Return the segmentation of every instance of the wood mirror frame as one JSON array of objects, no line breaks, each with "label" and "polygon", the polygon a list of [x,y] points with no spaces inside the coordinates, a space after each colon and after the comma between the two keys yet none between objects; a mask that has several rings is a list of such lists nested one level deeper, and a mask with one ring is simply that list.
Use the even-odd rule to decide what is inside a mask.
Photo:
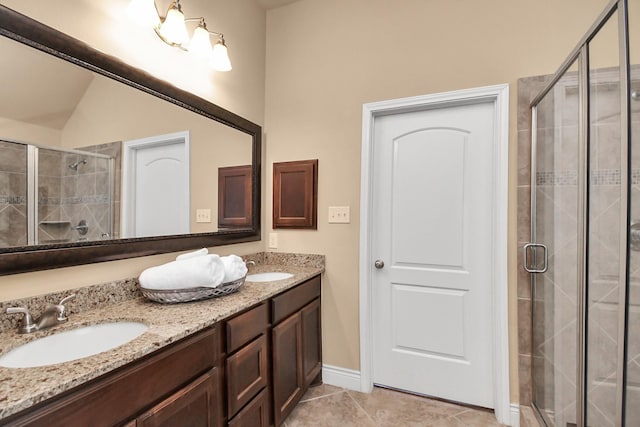
[{"label": "wood mirror frame", "polygon": [[126,64],[118,59],[100,52],[82,42],[4,6],[0,5],[0,35],[4,36],[140,90],[250,135],[252,139],[252,227],[218,232],[70,243],[0,248],[0,275],[4,275],[145,256],[177,251],[260,240],[261,160],[261,144],[262,130],[260,126],[193,94],[177,88],[143,71]]}]

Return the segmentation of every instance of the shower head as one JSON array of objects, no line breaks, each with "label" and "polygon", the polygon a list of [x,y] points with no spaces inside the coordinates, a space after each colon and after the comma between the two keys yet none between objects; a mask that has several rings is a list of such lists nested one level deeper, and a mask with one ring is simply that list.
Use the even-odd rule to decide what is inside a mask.
[{"label": "shower head", "polygon": [[81,164],[86,164],[88,160],[84,159],[83,160],[75,162],[69,165],[68,164],[69,169],[76,171],[78,170],[78,166]]}]

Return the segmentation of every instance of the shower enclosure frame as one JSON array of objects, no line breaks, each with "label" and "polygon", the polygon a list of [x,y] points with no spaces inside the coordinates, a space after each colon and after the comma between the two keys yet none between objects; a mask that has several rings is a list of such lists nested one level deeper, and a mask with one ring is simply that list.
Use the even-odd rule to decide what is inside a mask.
[{"label": "shower enclosure frame", "polygon": [[[628,0],[612,0],[559,68],[545,87],[530,103],[531,115],[531,228],[532,242],[523,248],[524,266],[531,273],[543,273],[547,268],[536,268],[541,264],[546,267],[546,247],[535,241],[536,231],[536,196],[537,178],[536,173],[538,105],[574,64],[578,63],[578,94],[579,104],[578,127],[578,172],[577,189],[578,193],[577,240],[578,262],[578,326],[577,347],[578,353],[576,379],[576,426],[582,427],[586,426],[587,404],[586,398],[587,374],[586,370],[587,344],[588,275],[589,225],[588,217],[589,203],[589,183],[590,123],[589,110],[590,102],[589,43],[617,11],[618,22],[619,59],[620,77],[619,85],[620,93],[620,207],[619,265],[618,284],[618,320],[616,390],[616,425],[623,427],[625,420],[627,353],[627,328],[629,309],[627,302],[629,295],[629,265],[628,238],[630,231],[631,160],[630,155],[630,81],[628,15]],[[546,420],[534,399],[532,405],[538,419],[546,425]],[[536,301],[536,274],[531,274],[532,301]],[[541,254],[537,247],[544,247],[543,262],[539,259]],[[532,369],[532,385],[537,383]]]}]

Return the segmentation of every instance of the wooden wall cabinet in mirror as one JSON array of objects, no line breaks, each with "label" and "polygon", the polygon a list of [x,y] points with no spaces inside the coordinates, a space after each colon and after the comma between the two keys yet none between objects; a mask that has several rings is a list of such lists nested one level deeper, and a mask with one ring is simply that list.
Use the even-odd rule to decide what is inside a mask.
[{"label": "wooden wall cabinet in mirror", "polygon": [[[261,127],[229,111],[96,50],[71,37],[0,5],[0,52],[4,59],[2,66],[3,81],[0,85],[0,120],[12,124],[0,130],[0,157],[5,160],[17,156],[22,160],[10,163],[9,168],[25,166],[25,170],[3,170],[7,162],[0,162],[0,175],[10,173],[24,180],[24,185],[13,185],[20,194],[0,194],[0,213],[12,212],[12,217],[0,217],[0,221],[10,233],[0,229],[0,275],[10,274],[172,252],[196,248],[260,240],[260,191]],[[187,167],[189,200],[179,204],[188,218],[180,232],[167,227],[150,233],[132,231],[123,218],[124,205],[136,204],[135,189],[126,179],[126,170],[131,164],[127,157],[131,147],[141,148],[140,142],[178,134],[189,138],[187,155],[192,159]],[[218,228],[218,222],[198,223],[195,213],[198,208],[210,209],[213,217],[218,217],[218,168],[244,167],[244,216],[231,227]],[[91,191],[77,192],[88,183],[96,183],[98,175],[104,175],[104,184],[93,184]],[[96,210],[95,201],[101,201],[103,210]],[[41,168],[27,170],[34,163]],[[45,84],[51,76],[54,83]],[[46,117],[48,122],[37,121]]]},{"label": "wooden wall cabinet in mirror", "polygon": [[246,227],[251,225],[251,165],[245,165],[241,166],[223,167],[218,169],[218,225],[219,229],[228,228]]},{"label": "wooden wall cabinet in mirror", "polygon": [[273,163],[273,228],[317,229],[317,187],[318,159],[312,160]]}]

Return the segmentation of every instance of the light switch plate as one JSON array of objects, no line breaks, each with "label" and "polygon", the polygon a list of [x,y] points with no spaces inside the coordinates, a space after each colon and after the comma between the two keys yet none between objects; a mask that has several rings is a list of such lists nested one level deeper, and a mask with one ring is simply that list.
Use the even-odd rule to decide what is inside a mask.
[{"label": "light switch plate", "polygon": [[276,249],[278,246],[278,233],[269,233],[269,248],[272,249]]},{"label": "light switch plate", "polygon": [[341,207],[329,207],[328,220],[329,223],[350,223],[350,206],[343,206]]},{"label": "light switch plate", "polygon": [[199,223],[210,223],[211,221],[211,209],[197,209],[196,212],[196,222]]}]

